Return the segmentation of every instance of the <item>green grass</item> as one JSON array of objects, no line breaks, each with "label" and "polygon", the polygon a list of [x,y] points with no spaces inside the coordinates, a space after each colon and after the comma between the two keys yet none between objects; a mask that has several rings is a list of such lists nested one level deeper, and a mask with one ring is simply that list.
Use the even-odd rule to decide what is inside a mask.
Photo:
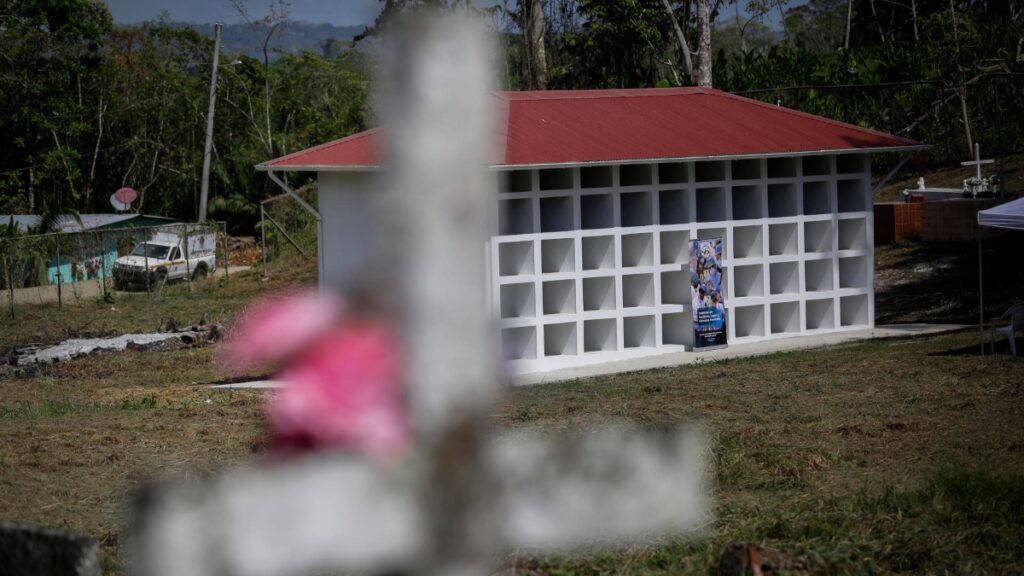
[{"label": "green grass", "polygon": [[[490,416],[498,428],[539,427],[552,433],[623,421],[654,427],[699,424],[711,442],[713,522],[699,535],[604,553],[510,559],[521,571],[533,574],[713,574],[720,551],[730,542],[752,542],[804,556],[818,574],[1019,574],[1017,551],[1024,548],[1024,358],[977,355],[977,333],[971,330],[944,335],[860,342],[825,348],[512,389]],[[21,373],[0,367],[0,519],[80,530],[101,541],[105,573],[120,574],[125,497],[146,478],[207,473],[259,457],[263,440],[263,394],[254,391],[214,392],[205,385],[221,379],[211,347],[175,351],[94,355]],[[113,304],[86,303],[60,311],[54,306],[21,306],[17,323],[0,329],[0,349],[19,343],[57,340],[69,334],[151,330],[171,315],[183,324],[200,319],[227,322],[254,297],[273,289],[309,282],[310,274],[291,270],[263,283],[251,274],[189,294],[180,285],[155,303],[144,296],[119,299]],[[888,310],[923,317],[936,313],[910,294],[886,293]],[[921,248],[899,247],[881,252],[880,267],[896,268],[927,255]]]},{"label": "green grass", "polygon": [[0,406],[0,419],[49,417],[76,414],[97,413],[119,411],[151,410],[156,408],[157,400],[156,396],[149,396],[139,399],[127,398],[119,402],[107,403],[94,402],[90,403],[85,403],[68,400],[48,400],[38,403],[18,403],[12,407]]}]

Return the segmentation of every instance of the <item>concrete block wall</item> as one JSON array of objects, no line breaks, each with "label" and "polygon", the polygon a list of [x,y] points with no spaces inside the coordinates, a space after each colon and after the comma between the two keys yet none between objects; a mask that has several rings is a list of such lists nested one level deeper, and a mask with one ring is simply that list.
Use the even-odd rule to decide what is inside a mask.
[{"label": "concrete block wall", "polygon": [[870,194],[870,166],[866,154],[848,154],[629,164],[513,170],[499,173],[500,188],[496,202],[501,225],[489,248],[492,299],[502,334],[504,356],[518,372],[538,371],[690,348],[692,341],[688,249],[690,239],[723,237],[728,340],[732,344],[804,334],[866,328],[873,325],[873,217]]}]

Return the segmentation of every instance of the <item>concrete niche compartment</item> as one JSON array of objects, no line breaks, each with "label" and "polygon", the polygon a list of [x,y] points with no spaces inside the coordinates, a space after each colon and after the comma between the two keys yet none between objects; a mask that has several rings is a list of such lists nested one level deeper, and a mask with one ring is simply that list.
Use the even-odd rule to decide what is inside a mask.
[{"label": "concrete niche compartment", "polygon": [[583,305],[584,311],[615,310],[617,306],[616,297],[615,278],[611,276],[605,277],[591,277],[582,279],[582,287]]},{"label": "concrete niche compartment", "polygon": [[620,166],[620,186],[631,186],[648,185],[652,184],[651,166],[647,164],[625,164]]},{"label": "concrete niche compartment", "polygon": [[794,334],[800,332],[800,309],[799,302],[784,302],[771,304],[771,334]]},{"label": "concrete niche compartment", "polygon": [[581,239],[582,253],[582,270],[615,269],[615,255],[614,236],[586,236]]},{"label": "concrete niche compartment", "polygon": [[661,284],[661,300],[662,304],[670,304],[685,305],[690,303],[691,299],[689,277],[689,273],[682,271],[675,271],[673,272],[662,272],[660,276]]},{"label": "concrete niche compartment", "polygon": [[808,253],[826,253],[832,251],[832,223],[828,220],[823,221],[809,221],[804,224],[804,251]]},{"label": "concrete niche compartment", "polygon": [[522,242],[511,242],[499,244],[498,248],[499,270],[500,276],[508,276],[531,275],[534,273],[534,244],[531,240]]},{"label": "concrete niche compartment", "polygon": [[544,282],[542,286],[543,301],[542,302],[542,307],[544,315],[561,314],[574,314],[576,310],[575,280],[560,280]]},{"label": "concrete niche compartment", "polygon": [[660,184],[675,184],[684,183],[689,181],[689,174],[688,165],[684,163],[663,163],[658,165],[658,176]]},{"label": "concrete niche compartment", "polygon": [[851,212],[862,212],[867,210],[866,197],[866,192],[864,180],[841,180],[837,181],[837,208],[840,213]]},{"label": "concrete niche compartment", "polygon": [[585,167],[580,169],[581,188],[609,188],[613,186],[613,170],[612,166],[597,166],[593,167]]},{"label": "concrete niche compartment", "polygon": [[796,255],[799,253],[797,223],[789,223],[787,224],[774,224],[769,226],[769,256],[790,255]]},{"label": "concrete niche compartment", "polygon": [[760,178],[760,173],[761,161],[758,159],[741,159],[732,161],[731,172],[731,178],[733,181],[740,180],[752,180]]},{"label": "concrete niche compartment", "polygon": [[630,267],[649,266],[653,264],[653,235],[649,233],[643,233],[639,234],[624,234],[621,238],[622,267]]},{"label": "concrete niche compartment", "polygon": [[696,189],[696,214],[698,222],[719,222],[728,220],[726,205],[726,193],[724,188],[720,187],[714,187],[712,188],[700,188]]},{"label": "concrete niche compartment", "polygon": [[544,325],[544,356],[554,356],[575,355],[577,351],[576,322],[568,323],[550,324]]},{"label": "concrete niche compartment", "polygon": [[620,208],[621,226],[626,227],[645,226],[653,224],[652,197],[650,192],[633,192],[620,194]]},{"label": "concrete niche compartment", "polygon": [[797,190],[795,184],[789,183],[781,183],[779,184],[769,184],[767,189],[768,215],[771,218],[790,217],[798,215],[798,207]]},{"label": "concrete niche compartment", "polygon": [[802,168],[804,176],[818,176],[831,174],[831,164],[829,156],[804,156],[802,159]]},{"label": "concrete niche compartment", "polygon": [[581,228],[586,229],[599,229],[610,228],[614,226],[614,203],[612,194],[585,194],[580,197],[581,221]]},{"label": "concrete niche compartment", "polygon": [[807,330],[829,330],[834,328],[834,301],[831,299],[809,300],[806,303],[806,309],[805,326]]},{"label": "concrete niche compartment", "polygon": [[622,276],[623,307],[627,308],[634,307],[646,307],[653,306],[655,302],[654,295],[654,283],[653,274],[632,274]]},{"label": "concrete niche compartment", "polygon": [[776,157],[767,159],[767,178],[792,178],[796,176],[796,165],[797,159],[793,157]]},{"label": "concrete niche compartment", "polygon": [[664,344],[669,345],[675,345],[688,346],[692,345],[693,338],[692,321],[692,313],[684,312],[686,313],[671,313],[662,315],[662,339]]},{"label": "concrete niche compartment", "polygon": [[638,316],[636,317],[627,317],[623,319],[623,344],[625,348],[650,347],[655,346],[655,316]]},{"label": "concrete niche compartment", "polygon": [[763,266],[759,264],[754,265],[740,266],[734,266],[735,296],[739,298],[752,297],[759,297],[764,295],[764,285]]},{"label": "concrete niche compartment", "polygon": [[499,191],[506,193],[530,192],[532,189],[532,172],[528,170],[514,170],[512,171],[503,172],[499,178]]},{"label": "concrete niche compartment", "polygon": [[805,284],[805,291],[810,292],[820,292],[833,290],[833,262],[830,258],[822,260],[808,260],[804,262],[805,270],[804,278]]},{"label": "concrete niche compartment", "polygon": [[781,262],[770,264],[769,272],[770,278],[770,290],[772,295],[785,294],[798,294],[800,290],[798,262]]},{"label": "concrete niche compartment", "polygon": [[689,231],[666,231],[660,233],[660,264],[688,264],[689,242]]},{"label": "concrete niche compartment", "polygon": [[694,163],[695,182],[720,182],[725,180],[726,176],[726,162],[722,161],[703,161]]},{"label": "concrete niche compartment", "polygon": [[507,360],[537,359],[537,347],[536,328],[532,326],[524,327],[506,328],[501,331],[503,356]]},{"label": "concrete niche compartment", "polygon": [[606,319],[594,319],[584,321],[584,352],[605,352],[617,350],[617,341],[616,320],[612,318]]},{"label": "concrete niche compartment", "polygon": [[689,198],[687,190],[663,190],[659,192],[659,220],[661,225],[672,224],[684,224],[690,222],[689,211]]},{"label": "concrete niche compartment", "polygon": [[843,219],[838,221],[838,236],[839,250],[862,250],[866,249],[868,245],[866,220],[861,218]]},{"label": "concrete niche compartment", "polygon": [[869,325],[868,299],[867,295],[854,295],[840,298],[840,308],[841,326],[845,327],[850,326],[865,326]]},{"label": "concrete niche compartment", "polygon": [[574,241],[571,237],[561,239],[550,239],[541,241],[541,251],[542,273],[562,273],[574,271],[575,265],[575,258]]},{"label": "concrete niche compartment", "polygon": [[501,235],[508,235],[529,234],[534,232],[532,202],[530,199],[514,199],[510,200],[504,200],[499,202],[499,230]]},{"label": "concrete niche compartment", "polygon": [[745,185],[732,187],[732,220],[740,220],[759,219],[763,217],[761,199],[762,201],[761,187],[757,185]]},{"label": "concrete niche compartment", "polygon": [[829,183],[825,181],[805,181],[803,184],[803,213],[807,215],[831,214],[831,196]]},{"label": "concrete niche compartment", "polygon": [[738,226],[733,229],[733,242],[734,258],[758,258],[763,256],[763,228],[759,225],[754,226]]},{"label": "concrete niche compartment", "polygon": [[518,284],[508,284],[502,285],[500,289],[501,313],[501,318],[528,318],[536,316],[535,297],[534,283],[520,283]]},{"label": "concrete niche compartment", "polygon": [[574,187],[573,178],[573,169],[569,168],[562,168],[558,169],[543,169],[539,171],[539,178],[540,190],[569,190]]},{"label": "concrete niche compartment", "polygon": [[846,258],[839,258],[839,276],[840,288],[868,288],[868,283],[867,262],[866,258],[862,256]]},{"label": "concrete niche compartment", "polygon": [[735,309],[735,323],[734,330],[737,338],[756,337],[761,337],[765,335],[765,320],[764,307],[760,305],[754,306],[742,306]]},{"label": "concrete niche compartment", "polygon": [[560,197],[540,198],[541,232],[554,232],[571,230],[574,228],[573,217],[573,198],[569,196],[558,196]]}]

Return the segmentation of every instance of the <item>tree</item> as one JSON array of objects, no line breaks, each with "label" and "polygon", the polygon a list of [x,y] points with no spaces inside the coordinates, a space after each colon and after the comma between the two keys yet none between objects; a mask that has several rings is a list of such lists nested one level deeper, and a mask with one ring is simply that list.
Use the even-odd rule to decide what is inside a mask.
[{"label": "tree", "polygon": [[710,0],[697,0],[697,10],[699,26],[698,49],[698,60],[697,85],[711,88],[713,84],[712,71],[711,34],[711,23]]},{"label": "tree", "polygon": [[103,43],[113,24],[104,4],[88,0],[9,0],[0,14],[0,130],[5,136],[5,152],[0,159],[0,194],[5,197],[3,204],[32,212],[54,212],[75,205],[82,196],[90,201],[95,173],[90,170],[89,152],[94,150],[90,131],[104,111],[96,74],[101,63]]}]

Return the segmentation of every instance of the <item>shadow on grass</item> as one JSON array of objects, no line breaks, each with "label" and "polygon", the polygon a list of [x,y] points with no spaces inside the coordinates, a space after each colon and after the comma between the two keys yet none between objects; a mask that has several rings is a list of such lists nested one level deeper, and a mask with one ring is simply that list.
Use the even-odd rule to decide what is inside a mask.
[{"label": "shadow on grass", "polygon": [[[876,252],[876,324],[909,323],[953,323],[972,324],[978,322],[978,248],[975,242],[956,242],[938,243],[909,242],[896,245],[878,246]],[[1018,256],[1024,249],[1024,233],[1012,232],[984,242],[984,289],[986,318],[996,317],[1024,296],[1019,288],[1024,280],[1024,260]]]},{"label": "shadow on grass", "polygon": [[[982,356],[982,350],[980,344],[976,344],[957,348],[951,348],[944,351],[928,353],[927,356]],[[984,346],[984,355],[1010,355],[1009,341],[1005,339],[996,340],[994,351],[992,346],[986,334]],[[1019,355],[1024,353],[1024,339],[1016,338],[1016,347]]]}]

